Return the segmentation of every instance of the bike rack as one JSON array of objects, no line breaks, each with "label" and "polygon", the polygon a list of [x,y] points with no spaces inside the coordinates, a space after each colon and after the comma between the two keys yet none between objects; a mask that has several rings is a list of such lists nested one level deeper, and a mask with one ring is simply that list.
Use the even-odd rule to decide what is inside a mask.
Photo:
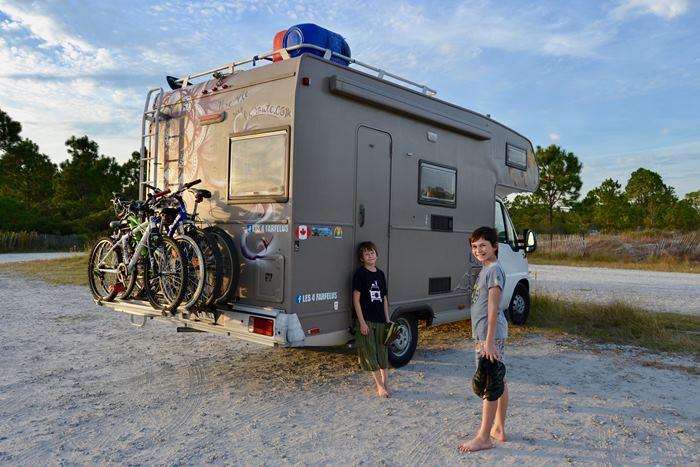
[{"label": "bike rack", "polygon": [[141,324],[134,321],[134,317],[137,315],[131,314],[130,315],[130,324],[136,327],[141,328],[145,326],[147,322],[147,318],[149,318],[145,315],[141,315],[142,320]]}]

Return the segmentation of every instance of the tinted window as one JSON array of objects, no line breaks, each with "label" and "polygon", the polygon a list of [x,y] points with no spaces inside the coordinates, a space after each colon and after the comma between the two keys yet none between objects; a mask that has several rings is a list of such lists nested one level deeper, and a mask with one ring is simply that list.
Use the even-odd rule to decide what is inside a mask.
[{"label": "tinted window", "polygon": [[506,165],[524,170],[528,169],[527,168],[527,154],[526,150],[520,148],[509,144],[506,144]]},{"label": "tinted window", "polygon": [[431,164],[421,161],[419,167],[419,203],[441,205],[452,207],[456,206],[456,169],[448,167]]}]

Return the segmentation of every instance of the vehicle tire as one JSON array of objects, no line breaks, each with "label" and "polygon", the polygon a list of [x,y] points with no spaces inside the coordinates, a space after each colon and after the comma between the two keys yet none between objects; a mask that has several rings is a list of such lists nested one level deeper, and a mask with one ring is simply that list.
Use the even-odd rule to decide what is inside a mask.
[{"label": "vehicle tire", "polygon": [[205,260],[201,249],[199,240],[189,235],[177,235],[174,239],[180,247],[184,256],[184,260],[187,267],[187,273],[186,290],[181,305],[188,309],[194,307],[199,301],[207,281],[207,270],[205,266]]},{"label": "vehicle tire", "polygon": [[397,337],[392,344],[389,345],[388,350],[389,362],[395,368],[399,368],[409,363],[415,352],[418,340],[418,329],[416,315],[406,314],[398,317],[395,321],[399,328],[399,332]]},{"label": "vehicle tire", "polygon": [[223,304],[234,300],[238,286],[240,274],[240,261],[237,248],[231,236],[222,228],[215,226],[205,227],[204,231],[213,235],[221,252],[223,261],[222,264],[222,281],[218,296],[214,302],[218,304]]},{"label": "vehicle tire", "polygon": [[198,228],[197,233],[198,241],[203,254],[207,273],[205,285],[200,300],[201,305],[206,306],[213,305],[219,296],[223,279],[223,257],[215,236],[211,233]]},{"label": "vehicle tire", "polygon": [[96,300],[111,301],[117,296],[117,291],[114,290],[114,285],[120,282],[119,275],[119,265],[122,264],[122,256],[121,247],[115,244],[114,240],[108,237],[104,237],[99,239],[93,248],[90,254],[88,268],[88,280],[91,292],[93,296]]},{"label": "vehicle tire", "polygon": [[518,283],[515,288],[508,309],[508,317],[511,323],[515,325],[521,325],[525,324],[528,318],[530,309],[530,302],[529,289],[523,283]]},{"label": "vehicle tire", "polygon": [[179,246],[173,239],[165,237],[156,240],[157,244],[149,247],[149,254],[144,260],[144,286],[147,298],[153,307],[164,312],[174,312],[182,301],[186,292],[187,282],[187,267],[184,254]]}]

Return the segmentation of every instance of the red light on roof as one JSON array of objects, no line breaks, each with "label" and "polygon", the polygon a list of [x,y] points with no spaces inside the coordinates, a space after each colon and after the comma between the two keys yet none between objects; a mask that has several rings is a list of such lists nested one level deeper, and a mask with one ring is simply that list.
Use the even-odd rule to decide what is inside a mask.
[{"label": "red light on roof", "polygon": [[274,321],[271,319],[250,316],[249,319],[248,330],[249,332],[267,336],[273,336],[274,332]]}]

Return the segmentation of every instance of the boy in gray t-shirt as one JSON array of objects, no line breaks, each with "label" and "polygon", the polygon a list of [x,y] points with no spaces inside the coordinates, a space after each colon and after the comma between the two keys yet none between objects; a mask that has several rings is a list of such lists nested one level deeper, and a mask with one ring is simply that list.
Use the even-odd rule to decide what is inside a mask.
[{"label": "boy in gray t-shirt", "polygon": [[[478,277],[477,282],[472,291],[471,302],[471,314],[472,334],[473,338],[482,343],[487,340],[489,290],[494,287],[499,287],[502,293],[505,286],[506,277],[500,264],[497,260],[489,265],[484,265]],[[495,340],[508,338],[508,326],[504,311],[500,308],[498,309],[497,326],[495,336]]]},{"label": "boy in gray t-shirt", "polygon": [[[471,316],[473,337],[476,342],[476,362],[481,357],[494,361],[499,360],[503,362],[505,357],[505,339],[507,335],[507,323],[504,312],[499,306],[506,279],[497,257],[498,251],[498,238],[496,230],[490,227],[479,227],[469,238],[472,254],[483,266],[472,294]],[[504,391],[500,398],[494,401],[483,399],[481,426],[477,435],[459,445],[458,450],[465,452],[470,452],[494,448],[491,438],[502,442],[506,442],[505,423],[508,401],[508,386],[504,383]]]}]

